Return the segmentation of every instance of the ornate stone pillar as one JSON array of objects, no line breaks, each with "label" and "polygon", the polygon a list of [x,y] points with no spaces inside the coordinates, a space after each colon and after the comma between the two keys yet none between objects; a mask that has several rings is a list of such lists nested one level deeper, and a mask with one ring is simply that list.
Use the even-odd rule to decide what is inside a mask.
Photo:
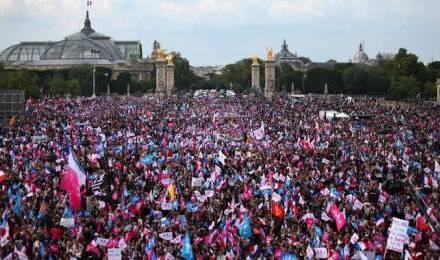
[{"label": "ornate stone pillar", "polygon": [[163,59],[156,59],[156,88],[155,93],[156,95],[161,97],[165,96],[166,92],[166,60],[162,58]]},{"label": "ornate stone pillar", "polygon": [[167,96],[171,96],[174,91],[174,64],[170,63],[168,63],[166,67],[166,86]]},{"label": "ornate stone pillar", "polygon": [[438,84],[436,84],[437,90],[437,98],[436,96],[437,104],[439,104],[440,106],[440,79],[437,79],[436,83]]},{"label": "ornate stone pillar", "polygon": [[257,92],[261,92],[260,83],[260,65],[257,60],[258,59],[254,59],[252,64],[251,67],[251,89]]},{"label": "ornate stone pillar", "polygon": [[266,98],[271,98],[274,96],[275,90],[275,61],[273,60],[266,60],[265,63],[265,83],[264,94]]}]

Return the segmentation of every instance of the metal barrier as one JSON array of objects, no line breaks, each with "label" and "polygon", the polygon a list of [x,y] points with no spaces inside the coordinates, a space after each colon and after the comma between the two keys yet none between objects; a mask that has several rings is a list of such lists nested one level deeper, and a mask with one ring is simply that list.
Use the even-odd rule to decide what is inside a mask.
[{"label": "metal barrier", "polygon": [[12,117],[21,115],[24,111],[25,99],[25,95],[23,90],[0,90],[0,126],[2,127],[6,126]]}]

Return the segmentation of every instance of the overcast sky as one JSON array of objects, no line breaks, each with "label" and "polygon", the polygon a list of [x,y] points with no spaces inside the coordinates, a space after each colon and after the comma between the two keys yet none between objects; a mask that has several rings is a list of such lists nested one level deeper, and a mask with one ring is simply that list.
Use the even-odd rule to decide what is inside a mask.
[{"label": "overcast sky", "polygon": [[[179,51],[194,65],[225,64],[256,54],[264,56],[266,47],[273,47],[275,52],[279,51],[283,38],[287,41],[290,50],[301,56],[309,57],[314,61],[326,61],[331,58],[340,61],[348,61],[357,50],[360,41],[364,41],[366,51],[372,58],[379,52],[396,52],[399,47],[403,47],[416,54],[425,62],[440,60],[440,0],[194,0],[93,0],[90,8],[92,25],[96,31],[110,36],[117,40],[138,40],[142,41],[144,54],[150,54],[153,40],[157,39],[165,49]],[[86,9],[86,0],[0,0],[0,50],[21,41],[33,41],[60,40],[82,28]]]}]

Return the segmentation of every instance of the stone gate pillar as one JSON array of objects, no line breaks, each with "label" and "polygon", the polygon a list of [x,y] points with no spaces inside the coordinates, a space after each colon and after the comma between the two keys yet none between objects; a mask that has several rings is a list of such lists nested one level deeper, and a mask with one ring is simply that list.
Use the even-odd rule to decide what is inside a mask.
[{"label": "stone gate pillar", "polygon": [[166,86],[167,96],[171,96],[174,91],[174,64],[170,63],[168,63],[166,67]]},{"label": "stone gate pillar", "polygon": [[162,58],[163,59],[156,59],[156,88],[155,93],[156,95],[161,97],[165,96],[166,92],[166,60]]},{"label": "stone gate pillar", "polygon": [[275,90],[275,61],[273,60],[266,60],[265,63],[265,83],[264,94],[266,98],[271,98],[274,96]]},{"label": "stone gate pillar", "polygon": [[255,91],[256,92],[261,92],[260,83],[260,65],[258,61],[258,57],[255,56],[251,58],[253,61],[251,65],[251,89]]}]

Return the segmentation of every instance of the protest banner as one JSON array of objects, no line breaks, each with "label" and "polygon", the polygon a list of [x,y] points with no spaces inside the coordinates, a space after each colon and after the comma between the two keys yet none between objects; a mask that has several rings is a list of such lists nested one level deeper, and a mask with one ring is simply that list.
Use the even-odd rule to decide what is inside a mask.
[{"label": "protest banner", "polygon": [[166,211],[171,210],[172,210],[172,203],[164,202],[162,202],[161,207],[161,209]]},{"label": "protest banner", "polygon": [[70,228],[74,227],[75,223],[74,218],[61,218],[60,225],[66,227],[66,228]]},{"label": "protest banner", "polygon": [[323,247],[319,247],[321,248],[314,248],[315,253],[315,257],[318,259],[327,259],[328,257],[328,255],[327,248]]},{"label": "protest banner", "polygon": [[199,177],[197,178],[193,177],[191,181],[191,186],[194,187],[199,187],[203,185],[204,179],[203,177]]},{"label": "protest banner", "polygon": [[409,224],[409,221],[396,218],[393,218],[392,223],[390,228],[390,232],[387,241],[386,249],[401,253],[403,253],[403,248],[405,243],[408,243],[409,239],[407,232]]},{"label": "protest banner", "polygon": [[96,244],[100,245],[101,246],[106,247],[109,241],[110,240],[105,238],[99,237],[96,239]]},{"label": "protest banner", "polygon": [[108,256],[108,260],[120,260],[122,259],[122,255],[121,250],[120,248],[110,248],[107,250]]},{"label": "protest banner", "polygon": [[164,240],[171,241],[173,238],[172,232],[162,232],[164,233],[160,233],[159,236],[161,238]]}]

